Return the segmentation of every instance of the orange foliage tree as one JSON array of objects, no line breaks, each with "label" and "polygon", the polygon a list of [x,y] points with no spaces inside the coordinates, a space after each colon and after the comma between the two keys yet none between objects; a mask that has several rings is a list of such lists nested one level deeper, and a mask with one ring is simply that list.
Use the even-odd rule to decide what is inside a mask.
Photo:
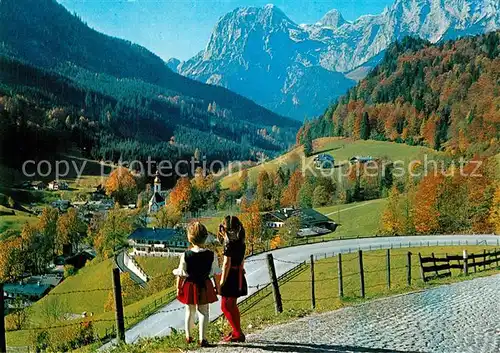
[{"label": "orange foliage tree", "polygon": [[19,237],[14,237],[0,242],[0,282],[3,282],[15,280],[23,274],[24,270],[24,264],[22,250],[22,239]]},{"label": "orange foliage tree", "polygon": [[500,183],[497,183],[490,210],[489,215],[489,220],[493,227],[495,234],[500,234]]},{"label": "orange foliage tree", "polygon": [[255,253],[259,244],[262,244],[263,226],[262,217],[259,211],[259,207],[258,202],[254,201],[243,209],[242,207],[243,213],[239,217],[243,225],[245,230],[247,249],[247,254]]},{"label": "orange foliage tree", "polygon": [[432,172],[424,177],[418,186],[416,193],[415,208],[414,219],[416,232],[423,234],[432,234],[438,232],[440,229],[439,218],[440,214],[438,208],[438,202],[444,177],[441,174]]},{"label": "orange foliage tree", "polygon": [[283,192],[281,199],[281,206],[298,206],[298,194],[304,182],[304,177],[298,168],[291,176],[287,187]]},{"label": "orange foliage tree", "polygon": [[182,212],[185,212],[189,208],[191,200],[192,192],[192,187],[190,181],[187,177],[181,177],[177,182],[175,186],[172,190],[169,197],[169,203],[176,209]]},{"label": "orange foliage tree", "polygon": [[120,167],[112,171],[110,175],[106,181],[105,187],[107,195],[108,195],[114,198],[114,200],[120,204],[125,204],[129,202],[132,202],[137,199],[137,184],[135,179],[131,172],[127,168],[123,167]]}]

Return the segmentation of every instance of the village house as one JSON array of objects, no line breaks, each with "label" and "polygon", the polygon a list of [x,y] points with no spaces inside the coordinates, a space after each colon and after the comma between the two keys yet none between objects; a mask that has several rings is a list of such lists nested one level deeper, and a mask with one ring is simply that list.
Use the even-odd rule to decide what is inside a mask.
[{"label": "village house", "polygon": [[27,302],[34,302],[40,299],[47,294],[50,290],[58,285],[62,280],[62,276],[56,275],[47,275],[33,276],[16,283],[8,283],[4,284],[4,296],[9,300],[20,299]]},{"label": "village house", "polygon": [[354,156],[349,160],[351,164],[364,163],[366,163],[375,160],[373,157],[369,156]]},{"label": "village house", "polygon": [[66,190],[69,188],[67,183],[63,181],[58,181],[54,180],[54,181],[49,182],[48,186],[48,190],[56,191],[61,190]]},{"label": "village house", "polygon": [[314,164],[316,168],[332,168],[335,166],[335,162],[334,157],[328,154],[318,154],[318,155],[314,157]]},{"label": "village house", "polygon": [[189,247],[190,243],[188,242],[186,232],[181,228],[138,228],[133,233],[128,236],[128,243],[132,250],[132,256],[168,256],[172,254],[184,252]]},{"label": "village house", "polygon": [[33,189],[36,190],[41,191],[46,189],[47,187],[47,186],[44,182],[40,181],[41,182],[36,183],[33,185]]},{"label": "village house", "polygon": [[300,220],[300,229],[296,236],[300,237],[315,236],[331,233],[336,230],[337,224],[322,214],[310,208],[299,209],[297,208],[284,208],[276,211],[269,212],[263,215],[263,223],[269,228],[276,231],[280,228],[285,226],[285,222],[292,217],[298,217]]}]

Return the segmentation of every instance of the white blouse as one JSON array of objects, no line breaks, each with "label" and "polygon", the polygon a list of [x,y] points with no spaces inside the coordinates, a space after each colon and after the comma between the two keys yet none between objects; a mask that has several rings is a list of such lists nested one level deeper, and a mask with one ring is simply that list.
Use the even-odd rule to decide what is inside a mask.
[{"label": "white blouse", "polygon": [[[183,253],[180,258],[180,262],[178,268],[177,268],[173,270],[173,274],[176,276],[183,277],[188,277],[187,268],[187,266],[185,260],[185,254]],[[209,276],[212,277],[221,274],[222,272],[219,266],[218,261],[217,255],[214,252],[214,258],[212,263],[211,270]],[[190,250],[196,253],[204,251],[207,251],[207,249],[195,246]]]}]

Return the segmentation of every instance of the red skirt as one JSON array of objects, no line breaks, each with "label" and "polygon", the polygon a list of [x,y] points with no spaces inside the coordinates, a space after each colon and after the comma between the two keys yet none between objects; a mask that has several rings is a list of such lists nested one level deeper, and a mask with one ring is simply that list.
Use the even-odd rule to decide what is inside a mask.
[{"label": "red skirt", "polygon": [[183,304],[200,305],[208,304],[216,302],[218,300],[215,288],[211,280],[207,279],[204,286],[200,286],[200,285],[190,281],[186,280],[184,282],[181,286],[177,299]]}]

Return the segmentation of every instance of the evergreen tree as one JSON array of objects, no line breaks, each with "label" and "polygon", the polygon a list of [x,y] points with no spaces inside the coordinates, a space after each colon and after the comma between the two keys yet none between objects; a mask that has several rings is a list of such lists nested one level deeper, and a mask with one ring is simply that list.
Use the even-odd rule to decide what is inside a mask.
[{"label": "evergreen tree", "polygon": [[308,157],[312,155],[313,151],[312,140],[311,133],[309,128],[306,128],[305,134],[304,137],[304,153],[306,157]]},{"label": "evergreen tree", "polygon": [[367,112],[364,112],[362,117],[360,131],[360,138],[364,140],[367,140],[370,136],[370,130],[369,117]]}]

